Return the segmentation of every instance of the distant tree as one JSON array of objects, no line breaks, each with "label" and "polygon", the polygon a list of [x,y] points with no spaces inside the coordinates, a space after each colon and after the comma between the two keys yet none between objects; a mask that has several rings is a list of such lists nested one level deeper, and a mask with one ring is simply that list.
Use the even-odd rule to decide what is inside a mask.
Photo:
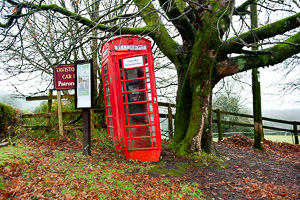
[{"label": "distant tree", "polygon": [[15,98],[7,93],[3,93],[5,94],[0,95],[0,102],[10,105],[13,107],[18,108],[20,108],[21,101],[19,99]]},{"label": "distant tree", "polygon": [[[69,55],[67,50],[88,43],[97,38],[108,38],[114,35],[127,34],[137,34],[150,37],[161,51],[173,64],[177,72],[178,80],[174,139],[171,146],[181,154],[206,152],[214,154],[215,150],[212,140],[212,91],[216,84],[225,77],[255,68],[275,65],[299,53],[300,33],[297,28],[299,28],[299,4],[295,1],[286,2],[269,0],[259,2],[258,6],[265,21],[256,30],[249,27],[248,6],[254,1],[248,0],[236,8],[234,0],[200,1],[191,0],[183,1],[164,0],[152,1],[145,0],[109,1],[102,2],[99,10],[88,9],[99,1],[77,1],[78,10],[72,8],[62,2],[56,1],[26,1],[4,0],[1,8],[1,44],[5,43],[6,47],[2,48],[2,52],[16,45],[22,44],[21,52],[25,51],[24,28],[30,20],[37,19],[42,15],[52,17],[57,20],[64,20],[68,18],[74,23],[72,38],[83,43],[70,43],[63,51]],[[271,21],[269,15],[279,13],[281,18],[276,21]],[[92,12],[99,13],[98,17],[93,18],[88,15]],[[242,25],[238,28],[232,24],[235,19]],[[259,47],[260,50],[251,51],[248,48],[254,46]],[[233,38],[228,38],[230,27],[234,34]],[[57,34],[55,38],[58,43],[61,34]],[[100,32],[96,38],[93,29]],[[53,26],[50,30],[57,30]]]},{"label": "distant tree", "polygon": [[[229,112],[245,114],[249,114],[249,109],[245,105],[247,102],[247,97],[242,93],[245,87],[248,86],[241,82],[241,79],[246,77],[244,76],[236,76],[229,79],[230,77],[225,78],[220,82],[215,90],[213,98],[213,109],[218,109],[222,111]],[[251,132],[253,128],[248,128],[223,124],[222,125],[223,132]],[[250,119],[236,116],[229,115],[227,116],[222,116],[221,120],[244,123],[250,124],[253,123]],[[213,127],[214,132],[217,132],[217,127],[215,123]]]},{"label": "distant tree", "polygon": [[[273,98],[279,97],[279,99],[282,98],[288,98],[290,94],[291,95],[299,95],[300,93],[300,67],[299,69],[300,63],[300,55],[296,55],[281,64],[276,66],[274,70],[275,72],[283,75],[280,81],[275,82],[269,87],[276,88],[276,92],[272,94]],[[298,105],[300,104],[300,100],[294,100],[296,101],[290,103],[294,103]]]}]

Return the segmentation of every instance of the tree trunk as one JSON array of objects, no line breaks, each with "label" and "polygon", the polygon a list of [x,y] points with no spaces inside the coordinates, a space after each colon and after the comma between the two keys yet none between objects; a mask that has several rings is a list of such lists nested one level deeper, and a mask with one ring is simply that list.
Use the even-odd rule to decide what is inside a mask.
[{"label": "tree trunk", "polygon": [[175,120],[175,128],[174,139],[170,147],[177,151],[179,155],[186,155],[190,153],[200,154],[203,151],[210,154],[216,154],[212,139],[212,90],[213,86],[212,77],[212,73],[213,67],[216,61],[215,56],[208,44],[200,40],[195,44],[191,53],[190,59],[188,67],[181,67],[182,71],[179,73],[177,101]]}]

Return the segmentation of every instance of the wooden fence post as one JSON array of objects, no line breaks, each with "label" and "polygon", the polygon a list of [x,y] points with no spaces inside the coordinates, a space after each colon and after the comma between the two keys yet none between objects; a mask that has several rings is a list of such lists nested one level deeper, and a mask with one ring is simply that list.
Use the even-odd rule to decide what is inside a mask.
[{"label": "wooden fence post", "polygon": [[172,117],[172,113],[171,104],[168,104],[168,124],[169,138],[172,139],[173,139],[173,128]]},{"label": "wooden fence post", "polygon": [[59,89],[57,92],[57,99],[58,113],[58,117],[59,129],[59,133],[61,137],[64,137],[63,123],[62,114],[62,107],[61,96],[61,92]]},{"label": "wooden fence post", "polygon": [[[52,99],[53,91],[51,90],[49,90],[49,95],[48,102],[47,113],[51,113],[52,103]],[[51,130],[51,118],[50,116],[46,118],[46,124],[49,128],[50,129],[46,131],[46,132],[50,132],[48,131]]]},{"label": "wooden fence post", "polygon": [[220,109],[217,109],[216,112],[217,116],[217,120],[218,132],[218,137],[219,135],[218,139],[219,141],[223,140],[222,126],[221,122],[221,118]]},{"label": "wooden fence post", "polygon": [[299,144],[298,134],[297,127],[297,122],[294,122],[293,126],[294,130],[295,144]]}]

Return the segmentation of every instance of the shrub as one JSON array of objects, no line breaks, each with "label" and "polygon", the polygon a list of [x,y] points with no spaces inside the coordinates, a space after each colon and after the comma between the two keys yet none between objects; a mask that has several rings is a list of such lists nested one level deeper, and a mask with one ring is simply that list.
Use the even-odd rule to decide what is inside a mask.
[{"label": "shrub", "polygon": [[16,128],[19,121],[19,110],[7,104],[5,104],[0,102],[0,138],[2,137],[6,137],[10,135],[12,135],[16,133],[17,132],[13,130]]}]

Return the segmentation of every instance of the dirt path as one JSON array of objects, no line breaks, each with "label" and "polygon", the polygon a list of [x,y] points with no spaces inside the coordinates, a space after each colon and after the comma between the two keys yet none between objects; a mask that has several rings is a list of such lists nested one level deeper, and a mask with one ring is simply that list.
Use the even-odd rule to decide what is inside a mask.
[{"label": "dirt path", "polygon": [[208,199],[256,199],[300,199],[300,146],[292,145],[285,143],[275,143],[268,141],[264,141],[266,149],[263,153],[252,149],[253,141],[246,137],[239,135],[227,139],[220,143],[216,143],[216,149],[222,154],[225,161],[230,166],[222,167],[221,169],[215,168],[211,164],[201,169],[191,167],[184,177],[182,177],[182,181],[198,182],[201,186],[201,189]]}]

